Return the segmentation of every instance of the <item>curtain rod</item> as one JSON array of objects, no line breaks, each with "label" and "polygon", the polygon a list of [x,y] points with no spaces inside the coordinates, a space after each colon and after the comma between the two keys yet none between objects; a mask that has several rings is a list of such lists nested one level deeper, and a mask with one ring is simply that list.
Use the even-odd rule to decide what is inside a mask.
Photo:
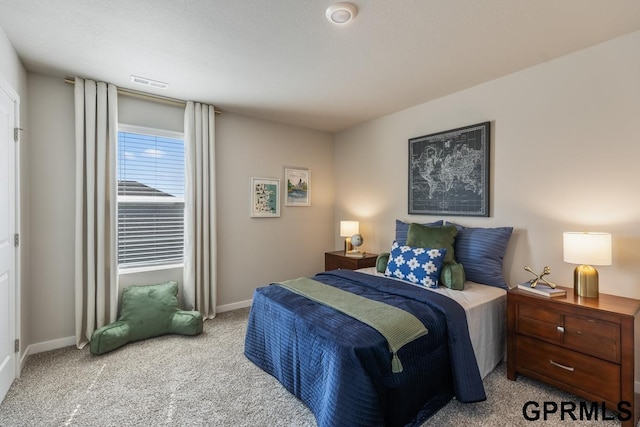
[{"label": "curtain rod", "polygon": [[[122,95],[141,99],[145,99],[160,102],[167,104],[181,106],[186,106],[186,101],[154,94],[147,93],[139,91],[117,87],[117,92]],[[64,81],[68,84],[75,85],[75,78],[66,77]],[[215,114],[221,114],[221,112],[214,107]]]}]

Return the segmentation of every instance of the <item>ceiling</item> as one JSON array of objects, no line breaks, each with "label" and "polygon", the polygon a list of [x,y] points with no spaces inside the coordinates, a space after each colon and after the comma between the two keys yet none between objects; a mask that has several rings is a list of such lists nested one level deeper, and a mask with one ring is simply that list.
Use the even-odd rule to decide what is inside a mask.
[{"label": "ceiling", "polygon": [[[77,0],[0,0],[0,24],[28,71],[63,77],[76,75],[110,82],[120,86],[175,98],[211,103],[219,109],[289,124],[333,132],[461,90],[640,29],[640,0],[351,0],[358,8],[358,15],[348,24],[340,27],[326,20],[325,9],[334,2],[327,0],[119,0],[99,1]],[[168,90],[152,89],[129,83],[131,74],[168,83]]]}]

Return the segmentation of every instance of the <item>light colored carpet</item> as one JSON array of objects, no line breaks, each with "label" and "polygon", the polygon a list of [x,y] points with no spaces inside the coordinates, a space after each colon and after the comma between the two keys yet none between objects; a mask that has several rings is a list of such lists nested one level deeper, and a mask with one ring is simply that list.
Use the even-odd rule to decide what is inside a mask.
[{"label": "light colored carpet", "polygon": [[[162,426],[316,426],[313,414],[298,400],[290,394],[272,377],[259,369],[244,357],[243,350],[248,308],[220,314],[213,320],[206,321],[203,334],[196,337],[165,336],[131,344],[102,356],[91,356],[87,348],[80,350],[70,347],[30,356],[20,378],[14,383],[0,407],[0,426]],[[523,418],[522,407],[528,401],[545,402],[578,401],[575,397],[520,376],[516,382],[506,380],[506,365],[502,364],[484,380],[488,401],[474,404],[461,404],[454,400],[426,422],[423,426],[556,426],[561,422],[559,414],[550,415],[547,421],[530,422]],[[574,425],[617,426],[619,421],[604,421],[599,413],[597,421],[572,422]]]}]

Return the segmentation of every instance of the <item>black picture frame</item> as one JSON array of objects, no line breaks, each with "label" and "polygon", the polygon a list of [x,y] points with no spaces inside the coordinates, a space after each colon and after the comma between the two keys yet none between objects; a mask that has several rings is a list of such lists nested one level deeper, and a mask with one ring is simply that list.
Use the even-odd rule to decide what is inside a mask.
[{"label": "black picture frame", "polygon": [[490,121],[472,125],[409,139],[408,168],[408,213],[415,215],[441,215],[489,217]]}]

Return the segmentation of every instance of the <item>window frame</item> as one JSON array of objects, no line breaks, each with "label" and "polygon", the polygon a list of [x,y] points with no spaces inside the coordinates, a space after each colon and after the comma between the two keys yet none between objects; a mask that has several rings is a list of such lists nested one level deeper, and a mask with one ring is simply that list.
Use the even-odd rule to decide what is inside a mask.
[{"label": "window frame", "polygon": [[[118,123],[117,128],[117,133],[122,132],[156,136],[182,140],[185,151],[185,160],[186,158],[186,144],[184,132],[180,132],[157,128],[129,124],[127,123]],[[184,268],[184,256],[182,262],[178,263],[156,264],[132,265],[122,265],[119,260],[119,254],[116,255],[119,274],[130,274],[180,268]],[[118,205],[124,199],[129,202],[133,202],[141,196],[120,196],[116,190],[116,251],[119,252],[119,241],[118,237],[120,228],[118,218],[119,214]],[[116,163],[115,170],[116,188],[118,179],[118,152],[119,144],[116,144]],[[166,203],[185,202],[184,197],[178,199]],[[154,196],[145,196],[147,202],[152,202],[148,200]],[[186,184],[186,163],[184,170],[185,178]],[[119,138],[116,133],[116,140]]]}]

